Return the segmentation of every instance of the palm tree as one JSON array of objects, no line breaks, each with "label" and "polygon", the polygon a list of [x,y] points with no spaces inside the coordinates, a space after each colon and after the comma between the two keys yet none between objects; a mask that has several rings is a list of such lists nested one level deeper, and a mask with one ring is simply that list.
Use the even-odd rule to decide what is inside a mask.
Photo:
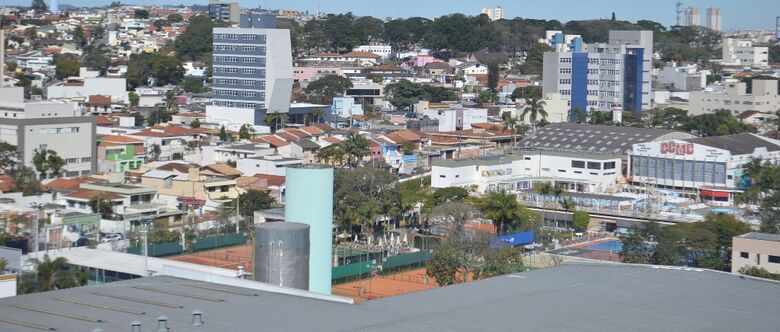
[{"label": "palm tree", "polygon": [[588,113],[578,107],[573,107],[569,112],[569,122],[583,123],[587,123]]},{"label": "palm tree", "polygon": [[177,96],[178,92],[176,88],[169,90],[165,93],[165,97],[164,102],[166,111],[170,113],[177,113],[178,111],[178,103]]},{"label": "palm tree", "polygon": [[[555,197],[556,202],[560,202],[560,197],[563,191],[559,184],[552,185],[548,182],[544,182],[536,185],[533,191],[543,196],[543,204],[542,208],[543,218],[544,220],[544,214],[546,211],[546,197],[551,196]],[[556,224],[555,230],[557,231],[557,219]]]},{"label": "palm tree", "polygon": [[88,274],[78,271],[72,271],[68,269],[68,262],[66,258],[62,257],[58,257],[53,260],[47,255],[45,255],[43,261],[35,258],[30,260],[34,266],[34,272],[23,274],[19,285],[20,293],[29,293],[76,287],[86,285],[88,280]]},{"label": "palm tree", "polygon": [[522,113],[521,117],[524,119],[527,113],[529,116],[529,121],[532,125],[532,129],[535,131],[536,127],[537,119],[544,120],[548,115],[544,108],[546,106],[546,102],[535,97],[526,100],[526,106]]},{"label": "palm tree", "polygon": [[311,113],[311,114],[314,118],[314,121],[317,123],[321,123],[321,122],[324,118],[324,110],[320,108],[315,108]]},{"label": "palm tree", "polygon": [[517,124],[517,120],[516,118],[512,116],[511,112],[503,112],[501,115],[504,126],[511,131],[511,134],[512,146],[515,146],[516,142],[515,141],[515,135]]},{"label": "palm tree", "polygon": [[272,131],[276,131],[276,126],[279,121],[280,121],[281,117],[280,118],[281,113],[267,113],[264,118],[264,122],[271,127]]},{"label": "palm tree", "polygon": [[507,224],[515,220],[518,216],[519,206],[515,196],[503,190],[499,192],[491,192],[480,201],[480,208],[482,211],[484,216],[498,223],[498,234],[500,235],[504,233]]},{"label": "palm tree", "polygon": [[360,159],[369,151],[368,146],[368,142],[364,136],[357,133],[350,133],[348,137],[342,144],[342,148],[346,153],[351,167],[356,167]]}]

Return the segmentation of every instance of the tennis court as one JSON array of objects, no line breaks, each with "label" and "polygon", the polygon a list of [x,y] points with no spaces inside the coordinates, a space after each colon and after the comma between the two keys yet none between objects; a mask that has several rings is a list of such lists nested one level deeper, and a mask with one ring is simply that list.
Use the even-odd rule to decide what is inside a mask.
[{"label": "tennis court", "polygon": [[598,241],[579,244],[551,251],[550,253],[554,254],[577,257],[589,259],[619,262],[620,260],[620,253],[622,249],[622,244],[619,239],[608,238]]},{"label": "tennis court", "polygon": [[423,268],[382,276],[376,276],[372,278],[346,283],[334,285],[331,292],[336,295],[352,298],[357,302],[398,295],[436,288],[439,286],[434,279],[426,276],[426,270]]}]

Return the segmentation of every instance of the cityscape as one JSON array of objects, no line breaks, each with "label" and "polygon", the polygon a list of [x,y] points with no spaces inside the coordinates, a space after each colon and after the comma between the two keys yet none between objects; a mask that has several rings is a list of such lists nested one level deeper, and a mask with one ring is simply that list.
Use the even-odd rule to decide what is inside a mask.
[{"label": "cityscape", "polygon": [[[717,1],[674,1],[639,4],[632,13],[601,0],[595,17],[570,20],[583,5],[561,6],[560,16],[532,17],[516,3],[442,4],[439,14],[430,17],[428,4],[412,11],[407,4],[340,3],[196,1],[192,4],[78,0],[18,0],[0,4],[0,331],[455,331],[485,330],[588,331],[772,331],[780,324],[780,5],[750,0],[736,8]],[[747,7],[757,15],[742,18]]]}]

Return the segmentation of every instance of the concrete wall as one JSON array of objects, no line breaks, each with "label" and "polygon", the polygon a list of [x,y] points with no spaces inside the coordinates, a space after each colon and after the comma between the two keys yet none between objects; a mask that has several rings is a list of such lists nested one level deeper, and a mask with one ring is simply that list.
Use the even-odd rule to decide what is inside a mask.
[{"label": "concrete wall", "polygon": [[[753,266],[763,268],[772,273],[780,273],[780,263],[769,263],[769,256],[780,256],[780,235],[777,241],[768,241],[737,237],[733,237],[732,262],[732,272],[736,272],[741,268],[746,266],[753,267]],[[742,257],[742,253],[747,253],[748,258]]]}]

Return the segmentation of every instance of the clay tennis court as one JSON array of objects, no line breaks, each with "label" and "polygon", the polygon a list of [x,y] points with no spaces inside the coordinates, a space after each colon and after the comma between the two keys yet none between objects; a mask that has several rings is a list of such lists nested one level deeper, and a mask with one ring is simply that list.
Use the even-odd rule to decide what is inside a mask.
[{"label": "clay tennis court", "polygon": [[169,257],[169,259],[185,262],[197,264],[237,270],[239,266],[243,266],[245,271],[253,271],[252,260],[252,245],[238,246],[199,252],[191,254]]},{"label": "clay tennis court", "polygon": [[434,278],[429,278],[428,283],[425,283],[426,270],[423,268],[382,276],[376,276],[370,279],[366,279],[347,283],[340,284],[332,286],[332,294],[352,298],[357,302],[361,302],[374,299],[430,289],[439,287]]}]

